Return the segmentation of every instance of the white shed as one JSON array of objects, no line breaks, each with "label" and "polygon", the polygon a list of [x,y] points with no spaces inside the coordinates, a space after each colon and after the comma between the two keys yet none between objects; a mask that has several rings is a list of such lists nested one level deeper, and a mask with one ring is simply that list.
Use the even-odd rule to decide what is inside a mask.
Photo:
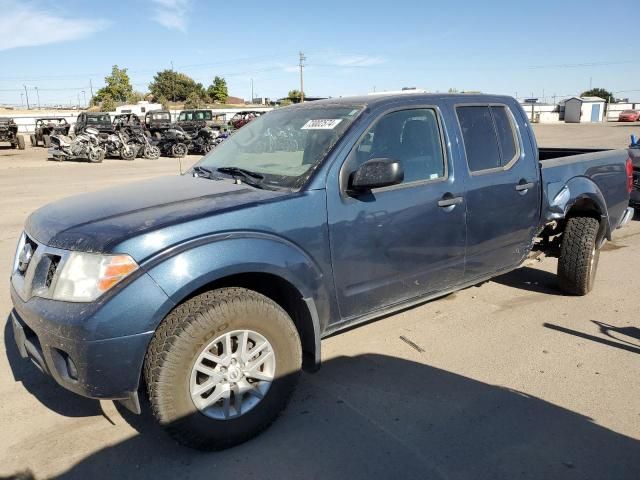
[{"label": "white shed", "polygon": [[572,97],[564,101],[565,106],[564,113],[564,121],[567,123],[577,123],[602,122],[604,117],[606,101],[599,97]]}]

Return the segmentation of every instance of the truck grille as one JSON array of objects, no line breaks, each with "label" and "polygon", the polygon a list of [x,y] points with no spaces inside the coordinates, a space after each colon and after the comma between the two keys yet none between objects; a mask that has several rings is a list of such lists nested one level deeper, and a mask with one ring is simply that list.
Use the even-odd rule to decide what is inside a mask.
[{"label": "truck grille", "polygon": [[35,296],[47,298],[51,298],[57,279],[57,275],[64,260],[68,256],[68,252],[43,245],[24,232],[19,242],[11,278],[12,285],[24,302]]}]

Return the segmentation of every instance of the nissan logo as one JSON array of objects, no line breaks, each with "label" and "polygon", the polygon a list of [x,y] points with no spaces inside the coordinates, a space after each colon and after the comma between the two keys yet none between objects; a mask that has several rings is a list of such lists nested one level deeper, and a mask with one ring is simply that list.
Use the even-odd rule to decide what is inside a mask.
[{"label": "nissan logo", "polygon": [[25,273],[31,260],[33,255],[33,250],[32,246],[27,242],[22,249],[18,257],[18,269],[21,273]]}]

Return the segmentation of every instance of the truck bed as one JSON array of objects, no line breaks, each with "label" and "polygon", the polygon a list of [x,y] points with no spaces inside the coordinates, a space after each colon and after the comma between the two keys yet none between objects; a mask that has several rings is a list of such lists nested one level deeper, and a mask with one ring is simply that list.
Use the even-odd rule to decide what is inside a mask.
[{"label": "truck bed", "polygon": [[[600,205],[608,222],[607,236],[618,227],[629,201],[628,193],[624,186],[627,180],[626,162],[629,157],[628,150],[561,148],[539,148],[539,154],[543,192],[543,220],[549,221],[565,215],[564,209],[581,198],[590,198]],[[566,186],[568,192],[559,195]],[[578,199],[573,195],[580,191]]]}]

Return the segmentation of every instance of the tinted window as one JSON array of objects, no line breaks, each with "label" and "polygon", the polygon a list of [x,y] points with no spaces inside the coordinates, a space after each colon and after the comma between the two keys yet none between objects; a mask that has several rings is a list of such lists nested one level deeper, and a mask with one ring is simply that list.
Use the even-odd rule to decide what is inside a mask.
[{"label": "tinted window", "polygon": [[517,151],[515,139],[515,134],[512,123],[509,117],[506,107],[499,107],[492,106],[491,109],[495,124],[502,156],[502,160],[501,165],[507,165],[515,156]]},{"label": "tinted window", "polygon": [[501,166],[500,152],[491,114],[488,106],[463,106],[456,109],[462,132],[466,155],[469,169],[473,172],[494,168]]},{"label": "tinted window", "polygon": [[355,165],[349,167],[353,169],[372,158],[390,158],[400,162],[404,171],[404,182],[441,178],[445,175],[444,158],[436,115],[432,109],[416,109],[395,112],[387,114],[372,126],[362,139],[355,152]]}]

